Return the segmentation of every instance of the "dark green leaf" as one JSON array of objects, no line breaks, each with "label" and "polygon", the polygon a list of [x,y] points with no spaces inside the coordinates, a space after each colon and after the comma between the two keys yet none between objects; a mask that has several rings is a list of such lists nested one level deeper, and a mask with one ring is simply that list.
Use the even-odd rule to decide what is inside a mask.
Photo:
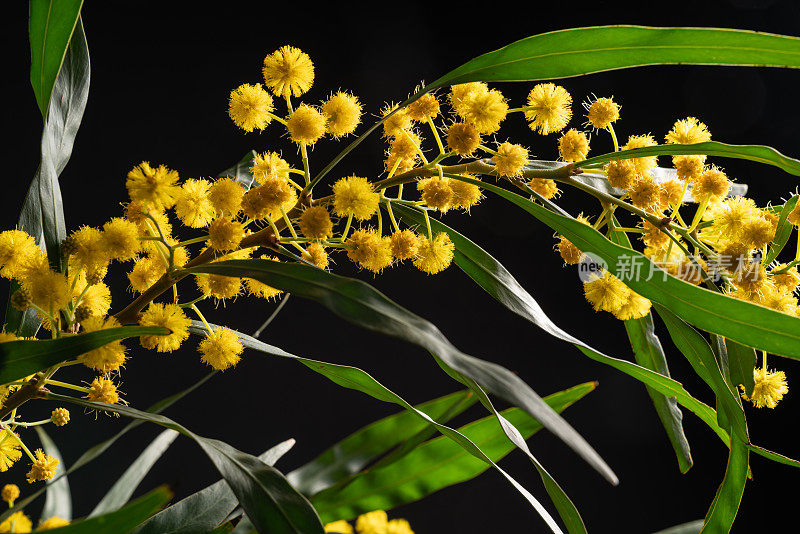
[{"label": "dark green leaf", "polygon": [[266,260],[233,260],[212,263],[188,269],[187,272],[252,278],[300,297],[318,301],[340,316],[364,328],[399,338],[418,345],[430,351],[451,375],[458,380],[463,375],[499,397],[525,410],[573,449],[608,480],[615,484],[617,479],[613,472],[588,443],[567,423],[559,416],[519,377],[504,367],[464,354],[451,344],[434,325],[398,305],[363,281],[340,276],[306,265],[283,263]]},{"label": "dark green leaf", "polygon": [[736,389],[740,384],[744,386],[748,395],[752,394],[754,386],[754,377],[753,373],[756,362],[756,356],[755,352],[751,347],[747,347],[730,340],[725,340],[731,385]]},{"label": "dark green leaf", "polygon": [[796,460],[775,452],[763,448],[755,445],[749,444],[750,450],[766,458],[782,464],[798,468],[800,468],[800,461]]},{"label": "dark green leaf", "polygon": [[[89,463],[101,455],[119,439],[129,431],[143,423],[141,420],[134,420],[112,437],[88,449],[67,469],[63,472],[59,471],[51,484]],[[199,387],[217,373],[213,371],[184,390],[157,402],[148,409],[149,412],[157,413],[167,408]],[[46,491],[44,486],[23,498],[16,501],[14,507],[0,513],[0,523],[8,518],[11,514],[24,508]]]},{"label": "dark green leaf", "polygon": [[158,327],[149,327],[131,326],[129,327],[119,327],[55,339],[39,340],[22,340],[0,343],[0,384],[5,384],[23,378],[48,367],[76,357],[113,341],[129,337],[145,335],[164,335],[170,333],[166,328]]},{"label": "dark green leaf", "polygon": [[[167,508],[155,515],[135,530],[135,534],[189,534],[210,531],[225,520],[238,504],[238,500],[225,480],[220,480],[215,483]],[[295,439],[290,439],[275,446],[259,456],[260,460],[272,467],[295,443]]]},{"label": "dark green leaf", "polygon": [[783,206],[779,214],[779,218],[774,239],[768,250],[767,254],[763,261],[763,265],[768,265],[776,259],[787,243],[794,230],[794,225],[787,221],[788,215],[794,208],[800,196],[794,194]]},{"label": "dark green leaf", "polygon": [[[695,368],[699,363],[709,371],[710,377],[708,384],[715,393],[720,407],[723,408],[736,439],[749,444],[749,440],[744,412],[738,400],[738,394],[731,390],[717,364],[712,348],[702,335],[667,309],[657,304],[655,308],[667,327],[670,335],[677,348],[681,351]],[[728,425],[723,425],[724,429]]]},{"label": "dark green leaf", "polygon": [[[380,401],[396,404],[411,412],[435,428],[441,433],[460,444],[469,453],[494,467],[502,475],[523,495],[545,521],[553,532],[561,533],[560,529],[551,516],[538,500],[512,477],[488,458],[475,444],[455,430],[434,420],[423,412],[417,410],[401,397],[384,386],[363,370],[354,367],[329,363],[296,356],[245,334],[234,332],[242,341],[245,347],[278,357],[293,359],[297,361],[341,386],[363,392]],[[189,330],[199,335],[206,335],[205,327],[195,323]],[[501,416],[497,418],[500,422],[510,424]],[[508,431],[504,424],[504,431],[508,436]],[[211,328],[219,328],[212,324]],[[555,491],[552,487],[547,491]]]},{"label": "dark green leaf", "polygon": [[[72,504],[70,488],[67,477],[64,476],[57,479],[48,481],[46,485],[46,493],[45,502],[40,517],[44,520],[56,516],[69,521],[72,520]],[[66,468],[59,450],[41,426],[37,426],[35,429],[45,452],[58,460],[58,463],[62,470]]]},{"label": "dark green leaf", "polygon": [[60,534],[120,534],[127,533],[160,509],[172,497],[172,493],[167,487],[160,487],[133,501],[122,509],[100,516],[77,521],[67,526],[54,530]]},{"label": "dark green leaf", "polygon": [[[401,459],[387,466],[370,470],[358,476],[346,488],[327,490],[313,497],[312,502],[325,523],[340,519],[349,519],[372,510],[381,509],[388,510],[409,502],[415,501],[443,488],[474,478],[488,469],[490,465],[470,455],[456,443],[444,437],[439,437],[426,442]],[[490,416],[461,427],[457,430],[471,440],[496,463],[513,449],[513,444],[507,440],[495,417]],[[595,383],[586,383],[549,396],[543,399],[559,413],[595,388]],[[518,428],[526,440],[543,427],[540,423],[518,408],[502,411],[503,416]]]},{"label": "dark green leaf", "polygon": [[87,401],[80,399],[49,393],[46,398],[58,401],[80,405],[86,408],[118,414],[135,419],[151,422],[176,431],[194,440],[208,456],[226,481],[248,515],[260,531],[277,534],[286,533],[301,534],[323,533],[323,528],[315,511],[308,501],[292,487],[278,471],[252,455],[240,451],[224,442],[218,440],[199,436],[169,418],[125,406]]},{"label": "dark green leaf", "polygon": [[83,0],[29,0],[29,34],[31,49],[31,71],[30,78],[36,99],[43,117],[46,117],[54,85],[67,53],[67,48],[79,17]]},{"label": "dark green leaf", "polygon": [[696,144],[670,144],[619,151],[596,156],[575,164],[581,166],[594,165],[616,160],[642,157],[646,156],[708,154],[706,155],[744,159],[778,167],[788,173],[796,176],[800,175],[800,161],[782,154],[771,147],[760,145],[734,145],[710,141]]},{"label": "dark green leaf", "polygon": [[[306,495],[313,495],[360,471],[376,458],[431,426],[412,413],[406,410],[376,421],[354,433],[325,451],[313,460],[286,475],[287,479],[297,490]],[[415,408],[425,413],[434,419],[444,423],[441,419],[453,406],[467,408],[463,401],[473,396],[468,392],[460,391],[416,406]]]},{"label": "dark green leaf", "polygon": [[133,494],[136,489],[155,463],[172,443],[179,434],[175,431],[167,429],[157,436],[128,468],[95,507],[88,517],[94,517],[114,511],[125,505]]},{"label": "dark green leaf", "polygon": [[749,469],[749,449],[746,443],[741,441],[736,437],[732,435],[729,457],[725,476],[706,516],[704,525],[701,533],[713,534],[729,532],[737,514],[742,498]]},{"label": "dark green leaf", "polygon": [[[61,270],[61,256],[60,243],[66,235],[66,230],[60,189],[58,178],[69,160],[88,97],[90,70],[88,50],[82,24],[79,19],[73,35],[72,28],[76,21],[60,11],[71,7],[80,10],[80,2],[66,0],[62,2],[35,0],[30,3],[32,29],[34,24],[34,12],[40,14],[44,6],[51,5],[53,13],[65,17],[55,22],[56,27],[69,21],[68,48],[66,39],[58,52],[58,64],[61,68],[53,73],[54,86],[51,82],[46,92],[50,102],[42,134],[40,165],[31,183],[22,207],[17,227],[34,237],[48,254],[51,264]],[[40,324],[33,309],[22,313],[7,305],[6,318],[6,331],[15,332],[27,337],[34,336]],[[50,41],[47,53],[51,54],[60,47],[56,41]],[[12,291],[16,290],[17,285],[12,284]]]},{"label": "dark green leaf", "polygon": [[475,58],[439,78],[425,88],[429,90],[443,86],[474,81],[521,81],[563,78],[616,69],[657,64],[749,65],[785,67],[800,67],[800,40],[793,37],[735,29],[654,27],[617,25],[567,29],[531,36]]},{"label": "dark green leaf", "polygon": [[634,262],[646,273],[653,272],[653,277],[624,277],[626,285],[641,295],[667,308],[684,320],[706,331],[718,334],[748,346],[775,354],[800,359],[800,318],[795,317],[686,283],[665,273],[641,253],[612,243],[596,230],[573,219],[552,212],[520,196],[490,184],[452,175],[447,176],[478,185],[514,203],[567,238],[581,250],[595,254],[605,262],[612,273],[620,274],[619,259],[622,255],[629,259],[628,266]]}]

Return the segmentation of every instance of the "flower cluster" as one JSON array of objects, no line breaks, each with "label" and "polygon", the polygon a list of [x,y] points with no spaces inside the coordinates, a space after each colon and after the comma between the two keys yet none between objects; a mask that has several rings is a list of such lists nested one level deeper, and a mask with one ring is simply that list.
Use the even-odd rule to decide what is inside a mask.
[{"label": "flower cluster", "polygon": [[[0,533],[28,533],[32,532],[33,522],[21,509],[10,515],[6,520],[0,523]],[[35,532],[50,530],[69,525],[70,521],[57,516],[52,516],[46,519],[42,518]],[[19,498],[20,494],[20,488],[14,484],[5,484],[0,491],[0,498],[7,503],[9,507],[13,507],[15,500]]]},{"label": "flower cluster", "polygon": [[404,519],[395,519],[389,520],[386,512],[382,510],[378,510],[363,514],[357,517],[355,523],[355,528],[347,521],[341,520],[326,524],[324,527],[326,533],[345,534],[414,534],[408,521]]}]

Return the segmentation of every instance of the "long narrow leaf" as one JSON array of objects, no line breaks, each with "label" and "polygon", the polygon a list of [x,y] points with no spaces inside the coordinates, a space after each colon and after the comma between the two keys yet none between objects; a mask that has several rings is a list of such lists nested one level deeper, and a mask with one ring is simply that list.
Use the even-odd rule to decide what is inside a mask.
[{"label": "long narrow leaf", "polygon": [[169,333],[168,329],[161,327],[148,327],[133,326],[112,328],[73,336],[44,340],[22,340],[0,343],[0,384],[5,384],[23,378],[48,367],[76,357],[113,341],[130,337],[145,335],[164,335]]},{"label": "long narrow leaf", "polygon": [[763,260],[763,265],[768,265],[776,259],[785,246],[794,230],[794,225],[788,222],[788,216],[797,204],[799,195],[793,195],[783,206],[780,210],[778,223],[776,227],[775,237],[766,255]]},{"label": "long narrow leaf", "polygon": [[586,441],[569,424],[556,414],[541,399],[522,379],[504,367],[464,354],[451,344],[434,325],[398,305],[369,285],[359,280],[338,276],[310,266],[275,262],[267,260],[234,260],[211,263],[186,270],[193,273],[207,273],[244,278],[252,278],[289,292],[296,296],[318,301],[340,316],[362,327],[399,338],[427,349],[449,368],[475,382],[492,393],[525,410],[566,443],[607,479],[613,483],[617,481],[616,475]]},{"label": "long narrow leaf", "polygon": [[718,490],[706,517],[701,533],[713,534],[726,532],[730,531],[738,511],[744,491],[744,487],[747,479],[749,466],[749,449],[747,445],[732,435],[729,457],[724,479]]},{"label": "long narrow leaf", "polygon": [[[190,534],[202,532],[210,532],[226,518],[238,505],[238,501],[225,480],[221,480],[191,495],[153,516],[135,530],[133,534]],[[295,439],[290,439],[273,447],[258,457],[262,461],[272,467],[295,443]]]},{"label": "long narrow leaf", "polygon": [[126,504],[136,489],[155,463],[169,447],[178,435],[174,430],[166,429],[153,440],[115,483],[87,517],[94,517],[117,510]]},{"label": "long narrow leaf", "polygon": [[[72,519],[72,502],[70,488],[67,477],[64,476],[54,480],[48,481],[46,485],[46,493],[45,502],[41,514],[43,520],[56,516],[69,521]],[[61,469],[65,469],[65,465],[62,457],[57,447],[40,425],[35,428],[43,448],[46,453],[57,459]]]},{"label": "long narrow leaf", "polygon": [[[245,347],[267,354],[297,361],[341,386],[363,392],[380,401],[396,404],[411,412],[426,423],[434,427],[444,435],[457,442],[472,455],[492,466],[512,484],[528,501],[545,521],[552,531],[556,533],[562,532],[549,513],[534,496],[506,472],[489,459],[475,444],[455,430],[434,420],[424,413],[415,408],[401,397],[384,386],[363,370],[355,367],[324,362],[296,356],[245,334],[234,332],[242,341]],[[205,328],[195,323],[189,330],[199,335],[205,335]],[[219,328],[212,324],[211,328]]]},{"label": "long narrow leaf", "polygon": [[[429,494],[449,486],[474,478],[488,469],[488,465],[470,455],[457,444],[443,436],[428,441],[400,460],[385,467],[370,470],[358,476],[352,483],[342,490],[337,489],[325,491],[312,498],[312,502],[325,522],[350,518],[375,509],[389,509],[423,498]],[[471,440],[496,463],[512,450],[513,446],[506,438],[495,417],[489,416],[461,427],[457,430]],[[586,383],[546,397],[545,401],[556,410],[560,412],[593,390],[596,383]],[[501,414],[518,428],[526,439],[542,428],[540,423],[518,408],[510,408]]]},{"label": "long narrow leaf", "polygon": [[176,422],[164,416],[138,410],[125,406],[95,402],[49,393],[47,399],[75,404],[91,409],[118,414],[126,417],[154,423],[176,431],[194,440],[203,450],[229,485],[246,512],[260,531],[278,534],[322,534],[323,528],[315,511],[308,501],[292,487],[278,471],[255,457],[218,440],[199,436]]},{"label": "long narrow leaf", "polygon": [[[376,421],[352,434],[323,452],[318,457],[286,475],[287,480],[299,491],[306,495],[313,495],[358,472],[380,455],[387,452],[430,426],[410,412],[403,411]],[[425,413],[434,419],[444,423],[441,419],[443,415],[448,414],[452,417],[468,406],[462,402],[472,395],[468,392],[461,391],[417,405],[415,408]],[[454,413],[449,413],[452,407],[462,408]]]}]

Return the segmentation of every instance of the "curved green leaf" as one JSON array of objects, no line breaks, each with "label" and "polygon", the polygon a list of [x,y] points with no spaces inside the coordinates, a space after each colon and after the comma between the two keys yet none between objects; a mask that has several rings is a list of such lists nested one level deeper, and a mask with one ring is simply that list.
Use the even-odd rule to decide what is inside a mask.
[{"label": "curved green leaf", "polygon": [[[57,479],[46,482],[46,493],[45,502],[40,517],[44,520],[56,516],[69,521],[72,520],[72,502],[70,488],[66,475]],[[36,426],[35,429],[45,452],[58,460],[58,463],[62,470],[66,468],[59,450],[54,443],[41,426]]]},{"label": "curved green leaf", "polygon": [[[331,447],[314,459],[286,475],[287,480],[301,493],[311,496],[359,472],[381,455],[388,452],[430,426],[410,412],[406,410],[376,421],[359,430]],[[474,401],[474,397],[470,392],[460,391],[414,406],[435,420],[446,423],[442,416],[453,417],[472,404],[463,401],[470,399]]]},{"label": "curved green leaf", "polygon": [[104,515],[77,521],[67,526],[54,530],[60,534],[120,534],[129,532],[161,508],[172,497],[172,493],[167,487],[160,487],[133,501],[122,509]]},{"label": "curved green leaf", "polygon": [[[79,22],[71,39],[65,56],[62,47],[58,62],[60,69],[54,86],[47,90],[49,106],[41,138],[41,160],[37,172],[32,180],[22,206],[17,228],[33,236],[48,254],[51,264],[61,270],[61,253],[60,244],[66,234],[66,230],[60,189],[58,178],[70,158],[74,142],[84,111],[88,96],[90,69],[89,53],[82,24],[78,18]],[[22,336],[29,337],[34,336],[39,326],[38,318],[32,309],[22,313],[8,305],[6,311],[6,331],[17,332]],[[72,4],[72,0],[60,2],[35,0],[30,3],[32,11],[41,9],[42,4],[52,4],[55,12]],[[18,284],[12,284],[11,293],[18,288]],[[60,57],[64,57],[63,67]]]},{"label": "curved green leaf", "polygon": [[204,451],[226,481],[248,515],[260,531],[278,534],[323,534],[323,528],[316,513],[310,503],[289,484],[280,472],[253,456],[238,450],[224,442],[199,436],[176,422],[163,416],[120,405],[113,405],[48,393],[46,398],[61,402],[76,404],[89,409],[107,412],[154,423],[176,431],[194,440]]},{"label": "curved green leaf", "polygon": [[743,385],[747,394],[751,395],[754,388],[754,376],[753,372],[756,364],[756,355],[753,349],[730,340],[724,340],[727,355],[731,385],[735,388],[739,385]]},{"label": "curved green leaf", "polygon": [[[89,448],[66,470],[57,472],[56,476],[50,483],[55,483],[69,474],[89,463],[101,455],[119,439],[129,431],[143,423],[141,420],[135,420],[128,424],[120,431],[110,438]],[[157,413],[167,408],[196,389],[217,373],[217,371],[213,371],[184,390],[157,402],[148,409],[149,412]],[[46,487],[42,487],[23,498],[16,500],[14,506],[0,513],[0,522],[4,521],[13,513],[23,509],[45,492]]]},{"label": "curved green leaf", "polygon": [[683,64],[800,67],[800,38],[736,29],[655,27],[616,25],[568,29],[531,36],[475,58],[449,72],[426,87],[426,91],[449,85],[474,81],[521,81],[563,78],[629,67],[662,64]]},{"label": "curved green leaf", "polygon": [[[639,252],[617,245],[592,228],[578,222],[573,218],[554,213],[520,196],[490,184],[458,176],[445,174],[450,177],[478,185],[514,203],[567,238],[581,250],[593,253],[606,262],[610,272],[623,276],[625,284],[638,293],[670,310],[686,321],[705,331],[715,333],[748,346],[775,354],[800,359],[800,319],[757,305],[689,284],[667,274]],[[648,281],[645,277],[632,277],[622,274],[618,263],[621,256],[626,257],[641,267],[643,273],[655,273]]]},{"label": "curved green leaf", "polygon": [[706,517],[701,533],[713,534],[730,532],[741,502],[749,470],[749,449],[746,443],[732,435],[728,462],[724,479],[718,490]]},{"label": "curved green leaf", "polygon": [[[415,408],[401,397],[384,386],[363,370],[355,367],[324,362],[296,356],[245,334],[235,332],[246,347],[271,355],[295,360],[343,387],[360,391],[378,400],[399,405],[435,428],[441,433],[458,443],[474,456],[491,465],[513,485],[528,501],[545,521],[552,531],[556,533],[562,532],[551,516],[538,500],[512,477],[488,458],[475,444],[455,430],[434,420],[424,413]],[[205,327],[196,323],[189,327],[194,334],[206,335]],[[510,425],[502,416],[497,418],[502,425],[504,421]],[[508,435],[507,428],[502,429]],[[215,329],[220,327],[209,325]]]},{"label": "curved green leaf", "polygon": [[29,0],[29,36],[31,48],[31,70],[30,79],[37,102],[43,117],[46,117],[54,84],[64,61],[68,45],[78,20],[83,0]]},{"label": "curved green leaf", "polygon": [[167,428],[153,440],[115,483],[95,507],[88,517],[93,517],[115,511],[126,504],[136,489],[155,463],[172,443],[179,434],[175,431]]},{"label": "curved green leaf", "polygon": [[[627,374],[668,397],[675,397],[680,404],[693,412],[710,426],[725,444],[729,442],[728,434],[716,424],[716,415],[713,409],[690,395],[679,383],[656,372],[624,360],[611,357],[600,352],[564,331],[552,322],[535,300],[499,262],[476,244],[461,234],[437,220],[431,219],[432,228],[437,232],[444,231],[449,235],[456,248],[454,258],[455,263],[482,288],[511,311],[528,320],[546,332],[558,338],[571,343],[587,356],[596,361],[610,366]],[[394,213],[399,214],[406,221],[410,220],[418,224],[424,222],[420,214],[402,206],[398,205],[393,207]]]},{"label": "curved green leaf", "polygon": [[464,354],[451,344],[434,325],[398,305],[369,285],[359,280],[338,276],[310,266],[261,260],[232,260],[211,263],[186,270],[192,273],[207,273],[255,279],[298,296],[318,301],[338,315],[364,328],[403,339],[429,350],[452,376],[456,373],[474,381],[488,391],[525,410],[573,449],[608,480],[615,484],[617,479],[613,472],[588,443],[565,421],[551,410],[524,381],[504,367]]},{"label": "curved green leaf", "polygon": [[[415,501],[443,488],[474,478],[488,469],[490,465],[470,455],[456,443],[442,436],[428,441],[395,463],[362,473],[344,489],[326,490],[313,497],[312,502],[324,521],[328,522],[340,519],[349,519],[366,512],[378,509],[391,509],[406,503]],[[472,441],[494,461],[499,461],[513,449],[513,444],[507,440],[495,417],[489,416],[461,427],[458,431]],[[546,397],[545,401],[559,413],[594,389],[596,383],[586,383]],[[500,413],[516,427],[526,439],[542,428],[540,423],[518,408],[512,408]]]},{"label": "curved green leaf", "polygon": [[145,335],[165,335],[169,333],[168,329],[161,327],[149,327],[131,326],[129,327],[119,327],[55,339],[39,340],[22,340],[0,343],[0,384],[5,384],[23,378],[48,367],[76,357],[113,341],[130,337]]},{"label": "curved green leaf", "polygon": [[794,225],[788,222],[787,218],[796,205],[800,195],[793,195],[781,208],[779,214],[779,218],[774,238],[763,261],[763,265],[768,265],[776,259],[787,243],[794,229]]},{"label": "curved green leaf", "polygon": [[[225,480],[220,480],[215,483],[187,497],[153,516],[135,530],[134,534],[190,534],[202,532],[210,532],[224,521],[228,515],[236,508],[239,502]],[[295,439],[289,439],[273,447],[258,457],[262,461],[272,467],[295,443]]]},{"label": "curved green leaf", "polygon": [[800,176],[800,160],[786,156],[771,147],[760,145],[734,145],[711,141],[693,144],[670,144],[619,151],[596,156],[575,164],[580,167],[605,163],[616,160],[636,158],[647,156],[670,155],[686,155],[701,154],[749,160],[778,167],[790,174]]},{"label": "curved green leaf", "polygon": [[800,468],[800,461],[788,457],[761,447],[749,443],[750,450],[762,456],[763,457],[782,464],[798,468]]}]

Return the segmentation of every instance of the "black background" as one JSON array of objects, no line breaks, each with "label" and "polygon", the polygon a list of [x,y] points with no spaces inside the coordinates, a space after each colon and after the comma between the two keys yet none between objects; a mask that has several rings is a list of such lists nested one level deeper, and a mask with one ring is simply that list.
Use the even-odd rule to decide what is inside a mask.
[{"label": "black background", "polygon": [[[569,27],[617,23],[731,27],[800,35],[800,8],[793,2],[732,0],[728,2],[658,3],[531,3],[515,7],[501,3],[393,4],[383,5],[229,2],[210,7],[190,2],[87,2],[83,15],[92,61],[91,95],[71,160],[61,178],[68,227],[99,226],[120,212],[126,171],[143,160],[166,164],[186,178],[214,176],[253,148],[279,150],[290,160],[296,153],[274,124],[261,134],[244,134],[227,119],[228,92],[242,82],[259,82],[262,57],[285,43],[307,51],[316,65],[316,81],[305,101],[315,104],[340,87],[353,91],[373,114],[387,101],[401,101],[423,80],[430,81],[472,57],[532,34]],[[621,478],[613,488],[554,437],[542,432],[530,440],[531,449],[576,502],[591,532],[648,532],[703,517],[724,474],[727,448],[690,412],[683,418],[696,466],[682,475],[642,384],[592,360],[502,308],[454,266],[434,278],[405,265],[374,277],[338,257],[335,272],[365,278],[400,303],[435,323],[461,350],[512,368],[542,396],[591,379],[600,381],[597,390],[565,412],[565,417],[599,451]],[[343,389],[295,363],[248,352],[236,368],[217,376],[167,412],[199,434],[222,439],[254,455],[291,436],[298,444],[277,465],[286,473],[365,424],[397,410],[357,392]],[[800,73],[792,70],[663,66],[604,73],[562,81],[577,102],[571,127],[580,124],[577,104],[591,93],[614,97],[623,106],[618,135],[649,133],[661,140],[674,121],[692,114],[707,123],[717,141],[770,145],[789,155],[798,155],[796,91]],[[559,325],[611,356],[633,358],[622,325],[607,314],[596,315],[584,301],[576,272],[561,267],[551,230],[515,208],[489,197],[468,216],[454,212],[443,219],[501,260]],[[418,402],[458,389],[425,352],[402,342],[358,330],[314,303],[293,299],[261,338],[296,354],[362,367],[411,402]],[[30,87],[25,3],[8,4],[3,18],[4,190],[0,214],[3,229],[14,227],[26,186],[37,167],[41,121]],[[519,494],[491,470],[477,479],[390,512],[390,516],[408,518],[416,532],[544,532],[546,527]],[[127,399],[139,409],[193,383],[206,373],[191,343],[168,356],[134,348],[122,376]],[[755,456],[735,532],[781,527],[795,515],[797,471]],[[139,427],[93,464],[71,476],[77,516],[88,512],[158,429]],[[166,482],[181,498],[219,477],[196,445],[181,437],[144,481],[140,492]],[[791,456],[800,456],[796,435],[797,392],[793,389],[774,411],[747,409],[752,441]],[[735,160],[717,161],[761,203],[778,202],[796,188],[796,178],[773,168]],[[72,424],[52,431],[69,465],[84,449],[117,431],[125,422],[73,412]],[[252,333],[275,306],[242,297],[208,313],[209,319]],[[499,136],[527,145],[536,157],[554,160],[556,136],[532,134],[519,114],[510,117]],[[378,177],[383,146],[376,135],[343,162],[331,178],[353,173]],[[700,399],[713,404],[713,398],[666,337],[662,336],[673,375]],[[533,467],[516,451],[501,464],[544,501],[548,500]],[[312,170],[319,170],[342,145],[324,139],[311,152]],[[574,191],[565,191],[561,202],[571,213],[600,211]],[[498,84],[513,106],[520,105],[533,83]],[[108,280],[116,282],[114,310],[131,298],[119,265]],[[32,421],[54,408],[42,402],[22,412]],[[796,364],[773,357],[794,388]],[[611,149],[608,138],[596,135],[592,148],[595,155]],[[3,474],[27,490],[22,466]],[[73,370],[68,379],[89,380],[84,370]]]}]

